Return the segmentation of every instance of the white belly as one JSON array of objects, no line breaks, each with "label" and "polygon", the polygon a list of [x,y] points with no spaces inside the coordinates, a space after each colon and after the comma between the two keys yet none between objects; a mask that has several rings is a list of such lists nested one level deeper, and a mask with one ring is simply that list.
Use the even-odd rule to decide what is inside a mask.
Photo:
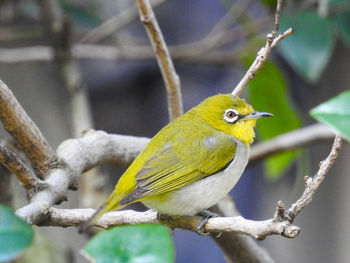
[{"label": "white belly", "polygon": [[236,154],[234,159],[228,167],[224,170],[193,183],[172,192],[166,195],[166,201],[162,202],[158,199],[149,199],[142,201],[145,205],[163,214],[176,215],[193,215],[216,204],[221,199],[233,188],[241,176],[247,164],[249,155],[249,149],[241,141],[236,141],[237,145]]}]

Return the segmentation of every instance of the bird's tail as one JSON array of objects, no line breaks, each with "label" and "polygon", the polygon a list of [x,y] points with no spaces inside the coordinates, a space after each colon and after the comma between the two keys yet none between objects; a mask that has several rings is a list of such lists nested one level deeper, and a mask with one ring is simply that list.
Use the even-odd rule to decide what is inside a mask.
[{"label": "bird's tail", "polygon": [[81,233],[88,231],[98,220],[105,212],[107,212],[105,203],[104,204],[100,206],[95,212],[86,222],[82,223],[79,227],[78,232]]},{"label": "bird's tail", "polygon": [[118,194],[116,194],[113,192],[106,202],[98,208],[95,212],[86,222],[82,223],[79,227],[78,232],[81,233],[85,232],[95,225],[95,224],[102,215],[107,212],[112,210],[116,210],[121,208],[125,206],[126,205],[120,205],[119,203],[123,196]]}]

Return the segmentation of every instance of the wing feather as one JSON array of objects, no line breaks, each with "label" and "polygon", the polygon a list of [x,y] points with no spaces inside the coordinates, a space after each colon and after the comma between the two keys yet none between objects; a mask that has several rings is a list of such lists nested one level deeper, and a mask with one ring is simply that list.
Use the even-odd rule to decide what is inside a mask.
[{"label": "wing feather", "polygon": [[231,162],[234,157],[236,148],[236,144],[232,136],[222,133],[215,133],[205,137],[202,141],[191,139],[184,140],[178,139],[176,144],[168,144],[164,150],[150,158],[136,174],[136,188],[120,202],[122,204],[130,203],[142,198],[162,194],[174,190],[192,183],[218,172]]}]

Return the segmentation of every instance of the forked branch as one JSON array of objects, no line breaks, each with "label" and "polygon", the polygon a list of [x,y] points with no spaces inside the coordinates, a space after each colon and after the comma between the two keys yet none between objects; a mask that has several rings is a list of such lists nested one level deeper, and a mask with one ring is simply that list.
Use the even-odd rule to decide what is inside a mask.
[{"label": "forked branch", "polygon": [[280,41],[289,36],[293,33],[293,29],[290,28],[281,34],[277,36],[277,32],[279,28],[280,22],[280,18],[283,0],[278,0],[275,15],[275,22],[274,27],[271,33],[267,34],[267,38],[265,46],[259,50],[255,59],[250,67],[244,76],[238,84],[233,90],[232,95],[236,96],[240,96],[243,92],[246,86],[251,79],[253,79],[258,72],[263,66],[267,59],[267,58],[271,51]]},{"label": "forked branch", "polygon": [[5,83],[0,80],[0,120],[6,130],[15,140],[23,150],[30,161],[37,175],[42,178],[45,178],[47,172],[54,162],[55,158],[54,152],[44,137],[39,129],[27,114],[23,108],[19,103],[11,91],[6,85]]},{"label": "forked branch", "polygon": [[[337,157],[341,149],[341,138],[336,135],[330,154],[325,160],[321,162],[319,170],[314,177],[308,177],[306,181],[306,186],[303,194],[291,207],[286,213],[282,201],[279,201],[274,217],[268,220],[260,221],[246,220],[242,216],[210,218],[204,228],[208,233],[213,232],[229,232],[249,235],[257,239],[263,239],[269,235],[281,235],[290,238],[296,237],[300,233],[300,228],[292,224],[295,216],[311,202],[313,196],[324,179],[327,173]],[[96,222],[95,226],[106,228],[117,225],[149,223],[162,223],[174,228],[180,228],[190,230],[197,232],[197,227],[202,217],[192,217],[186,216],[182,217],[164,216],[159,217],[155,211],[140,212],[128,211],[119,211],[106,213]],[[47,212],[47,218],[42,221],[44,225],[55,226],[76,226],[86,221],[94,213],[94,209],[58,209],[50,208]]]}]

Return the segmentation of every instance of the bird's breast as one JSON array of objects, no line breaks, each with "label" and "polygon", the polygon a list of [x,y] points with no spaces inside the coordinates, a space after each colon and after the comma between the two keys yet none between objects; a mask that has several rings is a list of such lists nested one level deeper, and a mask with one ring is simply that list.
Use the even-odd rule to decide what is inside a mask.
[{"label": "bird's breast", "polygon": [[221,199],[233,188],[243,173],[248,161],[249,154],[249,150],[243,142],[236,141],[237,148],[236,149],[236,153],[234,158],[227,168],[207,177],[176,190],[143,201],[145,205],[160,212],[160,213],[172,215],[193,215],[216,204]]}]

